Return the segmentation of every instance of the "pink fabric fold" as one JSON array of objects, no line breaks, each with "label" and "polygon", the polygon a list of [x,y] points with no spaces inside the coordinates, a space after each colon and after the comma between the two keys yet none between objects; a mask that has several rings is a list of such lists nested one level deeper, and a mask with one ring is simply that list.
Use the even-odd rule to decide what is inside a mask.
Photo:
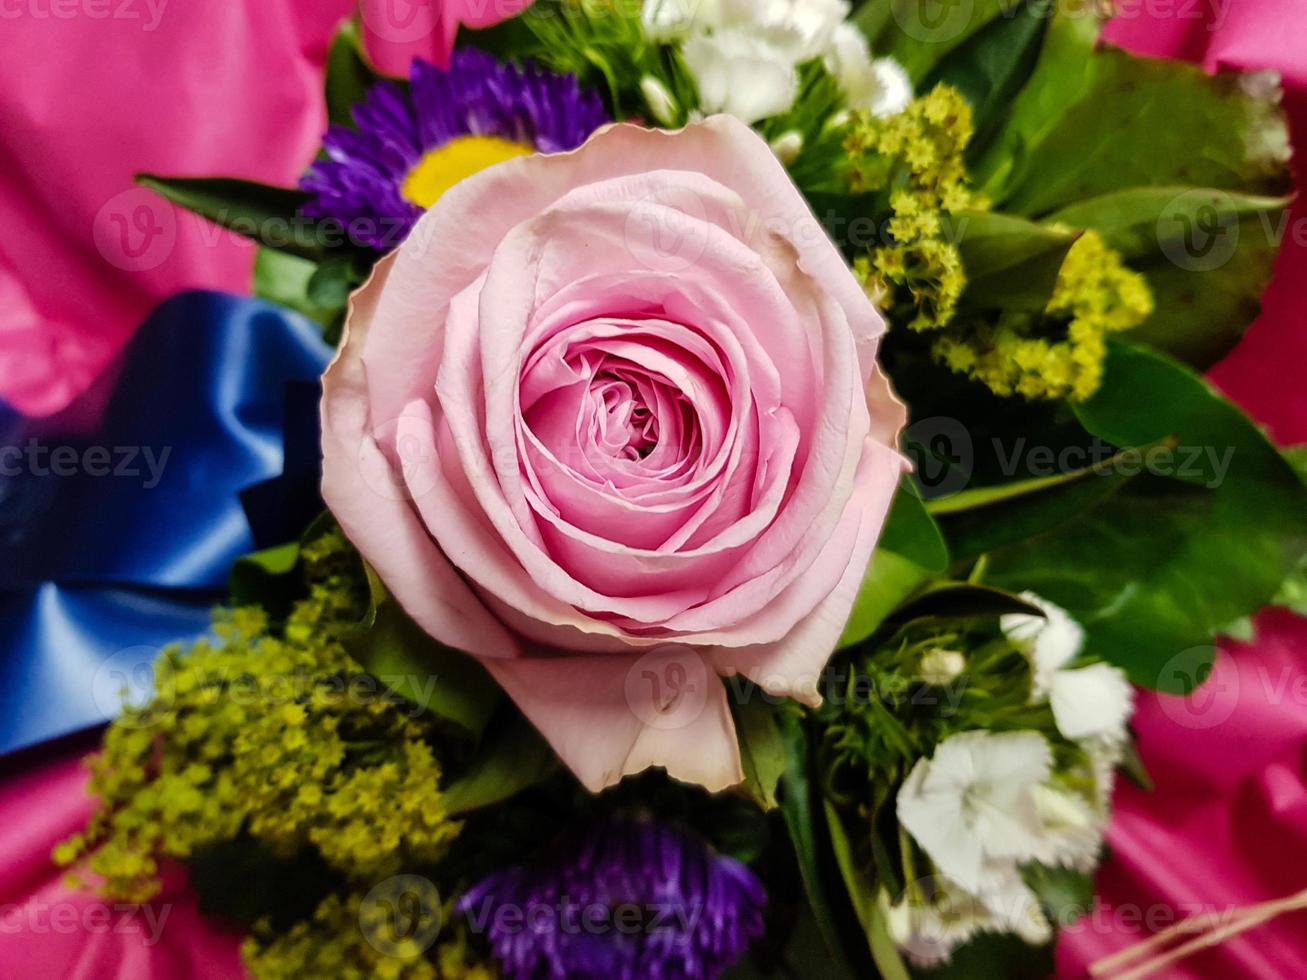
[{"label": "pink fabric fold", "polygon": [[68,404],[104,369],[151,307],[178,290],[195,287],[248,291],[252,247],[132,184],[140,170],[169,175],[231,175],[291,185],[312,157],[324,126],[321,65],[334,25],[352,9],[352,0],[231,0],[221,3],[173,3],[168,0],[116,0],[112,3],[9,3],[0,12],[0,229],[0,398],[27,414],[51,414]]},{"label": "pink fabric fold", "polygon": [[167,874],[162,892],[146,905],[106,902],[91,894],[67,889],[49,859],[52,847],[83,827],[92,810],[92,801],[85,793],[86,774],[81,762],[88,740],[81,738],[47,749],[43,764],[7,778],[0,785],[0,980],[30,980],[35,977],[68,980],[234,980],[245,975],[239,958],[240,933],[200,914],[194,894],[187,889],[185,875],[175,869]]}]

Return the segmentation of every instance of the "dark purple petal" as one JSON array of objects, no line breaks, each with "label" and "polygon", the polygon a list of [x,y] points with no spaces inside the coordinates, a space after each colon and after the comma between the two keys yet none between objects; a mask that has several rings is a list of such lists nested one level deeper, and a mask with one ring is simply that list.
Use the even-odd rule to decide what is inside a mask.
[{"label": "dark purple petal", "polygon": [[475,930],[483,929],[507,980],[534,980],[543,976],[584,980],[711,980],[723,973],[763,931],[766,894],[760,882],[743,864],[712,851],[703,841],[668,826],[644,819],[613,818],[566,845],[552,850],[547,864],[515,867],[491,875],[466,892],[457,905]]}]

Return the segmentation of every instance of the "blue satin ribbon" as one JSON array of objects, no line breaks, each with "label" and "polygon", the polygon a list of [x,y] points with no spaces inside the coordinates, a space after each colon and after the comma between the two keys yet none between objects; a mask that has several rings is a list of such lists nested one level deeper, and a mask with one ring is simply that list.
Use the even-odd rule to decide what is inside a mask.
[{"label": "blue satin ribbon", "polygon": [[[43,421],[0,414],[0,741],[2,754],[105,721],[117,712],[124,688],[136,699],[150,687],[150,665],[163,645],[205,634],[211,608],[222,600],[231,564],[239,555],[296,537],[318,510],[317,381],[331,354],[315,323],[268,303],[217,293],[186,293],[168,300],[153,313],[125,350],[98,421],[89,431],[78,419],[88,414],[84,405]],[[94,390],[84,400],[93,402],[105,394]]]}]

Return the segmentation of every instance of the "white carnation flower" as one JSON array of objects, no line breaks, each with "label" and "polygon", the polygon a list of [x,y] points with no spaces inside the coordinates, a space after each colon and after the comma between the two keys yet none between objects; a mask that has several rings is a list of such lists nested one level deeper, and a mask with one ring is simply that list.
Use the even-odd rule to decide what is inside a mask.
[{"label": "white carnation flower", "polygon": [[837,80],[847,103],[851,109],[867,111],[880,119],[903,112],[913,97],[913,87],[906,70],[892,58],[872,59],[867,39],[860,29],[847,21],[835,30],[826,60],[826,68]]},{"label": "white carnation flower", "polygon": [[1045,828],[1038,809],[1036,789],[1051,777],[1052,755],[1048,742],[1037,732],[1003,732],[976,731],[954,735],[939,744],[932,759],[919,759],[899,792],[897,803],[898,818],[943,875],[953,879],[966,891],[978,895],[1000,883],[1016,863],[1036,859],[1047,851]]},{"label": "white carnation flower", "polygon": [[726,29],[704,36],[693,37],[683,45],[683,57],[696,81],[703,110],[709,113],[724,112],[750,124],[786,111],[793,105],[798,92],[798,79],[793,63],[783,51],[762,38],[739,29]]},{"label": "white carnation flower", "polygon": [[825,55],[837,29],[849,15],[851,7],[847,0],[720,0],[722,25],[735,27],[766,39],[788,55],[794,65]]},{"label": "white carnation flower", "polygon": [[1116,741],[1124,739],[1133,708],[1134,696],[1128,680],[1118,668],[1102,663],[1071,670],[1065,668],[1080,654],[1084,641],[1084,630],[1062,608],[1029,591],[1021,597],[1044,611],[1046,618],[1021,614],[1003,616],[999,624],[1009,640],[1024,650],[1031,660],[1033,673],[1032,698],[1037,701],[1049,700],[1059,731],[1072,740],[1101,739]]}]

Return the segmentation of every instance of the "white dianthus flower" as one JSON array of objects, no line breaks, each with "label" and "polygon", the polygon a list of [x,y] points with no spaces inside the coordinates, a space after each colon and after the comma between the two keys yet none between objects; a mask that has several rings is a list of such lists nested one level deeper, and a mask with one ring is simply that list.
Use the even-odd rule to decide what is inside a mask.
[{"label": "white dianthus flower", "polygon": [[1043,735],[1033,731],[1005,732],[974,731],[954,735],[938,745],[932,758],[919,760],[900,789],[897,802],[898,819],[940,871],[969,893],[979,894],[1001,882],[1014,864],[1039,858],[1047,849],[1046,830],[1038,808],[1036,789],[1051,778],[1052,750]]},{"label": "white dianthus flower", "polygon": [[913,87],[906,70],[892,58],[872,59],[867,39],[860,29],[850,23],[844,23],[835,30],[825,64],[828,71],[837,79],[847,104],[852,109],[866,111],[879,118],[891,116],[903,111],[913,98]]},{"label": "white dianthus flower", "polygon": [[1077,669],[1065,669],[1080,654],[1084,641],[1084,630],[1062,608],[1028,591],[1021,597],[1041,609],[1047,618],[1021,614],[1003,616],[999,624],[1009,640],[1024,650],[1031,661],[1033,674],[1032,698],[1037,701],[1049,700],[1059,731],[1072,740],[1099,739],[1118,741],[1125,738],[1128,723],[1133,711],[1133,689],[1119,668],[1100,663]]},{"label": "white dianthus flower", "polygon": [[798,94],[798,78],[793,63],[784,52],[760,37],[739,29],[728,29],[689,39],[683,46],[683,57],[696,81],[703,110],[709,113],[725,112],[750,124],[789,110]]}]

